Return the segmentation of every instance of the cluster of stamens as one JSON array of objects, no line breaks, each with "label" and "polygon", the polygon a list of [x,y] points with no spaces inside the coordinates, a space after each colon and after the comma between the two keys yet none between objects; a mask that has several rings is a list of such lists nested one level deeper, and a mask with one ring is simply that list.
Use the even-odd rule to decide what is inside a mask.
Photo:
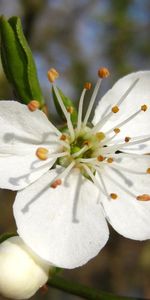
[{"label": "cluster of stamens", "polygon": [[[140,113],[146,111],[148,107],[144,104],[132,115],[107,132],[100,131],[101,129],[113,114],[117,114],[120,110],[120,107],[122,103],[135,86],[140,79],[136,79],[117,103],[113,106],[108,114],[94,126],[92,128],[88,127],[87,123],[92,110],[99,89],[103,78],[109,77],[109,71],[105,68],[101,68],[98,72],[99,77],[91,98],[85,117],[82,119],[83,104],[86,91],[91,90],[91,83],[89,82],[85,83],[84,88],[81,94],[78,111],[78,117],[76,126],[74,127],[71,121],[71,115],[73,112],[73,107],[65,107],[55,83],[55,79],[59,76],[58,72],[54,69],[50,69],[48,73],[48,80],[52,83],[54,91],[60,106],[65,116],[67,123],[67,127],[63,133],[57,129],[54,125],[50,123],[57,136],[57,141],[60,146],[60,150],[56,153],[50,155],[48,149],[41,147],[37,149],[36,154],[37,157],[42,160],[46,160],[53,157],[57,159],[58,164],[65,168],[61,175],[58,175],[51,184],[52,189],[62,184],[62,178],[65,178],[73,168],[78,168],[82,174],[96,184],[102,192],[106,194],[106,189],[103,181],[101,177],[102,170],[106,164],[111,166],[115,161],[117,151],[124,148],[126,144],[135,145],[150,139],[150,136],[145,136],[141,139],[140,137],[132,138],[127,135],[122,143],[116,143],[112,144],[112,142],[120,132],[122,126],[134,118]],[[136,196],[136,199],[140,201],[146,201],[150,200],[150,195],[145,194]],[[116,200],[119,196],[113,192],[108,195],[110,199]],[[30,110],[34,111],[33,107],[36,107],[36,103],[32,101],[28,106]],[[101,187],[95,176],[96,171],[100,176],[100,178],[103,189]],[[150,174],[150,167],[145,172],[146,174]]]}]

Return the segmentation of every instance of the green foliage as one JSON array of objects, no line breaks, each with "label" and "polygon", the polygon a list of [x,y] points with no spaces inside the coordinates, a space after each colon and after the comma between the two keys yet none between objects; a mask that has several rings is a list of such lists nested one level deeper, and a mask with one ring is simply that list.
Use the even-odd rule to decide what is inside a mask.
[{"label": "green foliage", "polygon": [[0,20],[1,47],[1,53],[2,63],[6,76],[8,80],[11,84],[17,97],[18,97],[20,101],[27,104],[33,99],[39,101],[41,107],[44,103],[44,102],[41,90],[37,76],[36,66],[31,51],[22,30],[21,19],[17,17],[13,17],[7,20],[2,16]]},{"label": "green foliage", "polygon": [[[72,123],[76,123],[77,121],[77,111],[75,106],[71,99],[69,97],[65,96],[61,90],[61,89],[58,88],[59,93],[64,104],[67,110],[70,109],[72,109],[71,118]],[[52,91],[54,103],[57,111],[59,115],[62,119],[62,120],[66,120],[61,108],[57,99],[57,97],[55,93],[53,88],[52,87]]]}]

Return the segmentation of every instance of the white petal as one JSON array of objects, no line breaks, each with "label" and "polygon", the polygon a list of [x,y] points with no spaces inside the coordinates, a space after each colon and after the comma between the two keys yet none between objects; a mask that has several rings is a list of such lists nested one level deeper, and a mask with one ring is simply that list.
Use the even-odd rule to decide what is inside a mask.
[{"label": "white petal", "polygon": [[107,241],[109,234],[107,224],[104,217],[101,205],[97,203],[99,192],[97,188],[87,179],[80,177],[79,173],[76,168],[71,173],[63,184],[55,189],[50,188],[50,184],[57,174],[58,170],[52,170],[26,189],[18,193],[14,205],[14,214],[18,229],[20,235],[23,239],[40,257],[57,266],[67,268],[74,268],[84,264],[98,253]]},{"label": "white petal", "polygon": [[[146,156],[133,158],[129,157],[119,158],[118,154],[118,164],[122,168],[113,169],[113,162],[110,167],[106,166],[104,171],[102,174],[104,180],[108,195],[112,193],[116,194],[118,198],[114,200],[109,197],[103,197],[103,203],[106,213],[107,218],[108,220],[115,230],[125,237],[137,240],[144,240],[150,238],[150,201],[140,201],[135,198],[140,195],[146,194],[150,195],[150,174],[146,174],[146,170],[150,167],[150,157]],[[118,165],[114,163],[114,167]]]},{"label": "white petal", "polygon": [[[35,154],[37,147],[47,147],[50,153],[55,151],[58,146],[53,141],[51,144],[51,136],[53,139],[55,135],[50,126],[47,118],[42,112],[38,110],[34,112],[29,111],[26,105],[23,105],[15,101],[0,101],[0,171],[0,187],[15,190],[21,189],[37,179],[50,168],[53,164],[55,160],[53,159],[49,159],[45,161],[39,161]],[[38,170],[34,171],[37,166]],[[38,168],[42,166],[42,168]]]},{"label": "white petal", "polygon": [[[149,107],[146,112],[140,111],[142,112],[129,122],[122,126],[120,132],[117,137],[119,139],[128,136],[132,137],[136,136],[140,136],[150,134],[150,84],[149,86],[150,72],[148,71],[142,71],[140,72],[133,73],[122,78],[106,93],[99,103],[95,111],[95,115],[93,121],[94,125],[107,114],[110,112],[112,107],[116,105],[119,100],[127,90],[131,86],[135,80],[139,78],[138,82],[120,106],[120,111],[117,113],[112,115],[107,122],[103,127],[102,130],[105,131],[109,130],[114,127],[118,127],[118,124],[126,119],[140,109],[141,106],[145,104]],[[132,146],[137,153],[145,153],[150,151],[150,140],[149,142],[143,143],[143,145],[139,147]]]},{"label": "white petal", "polygon": [[38,289],[46,283],[48,279],[48,275],[50,267],[46,262],[42,260],[33,253],[23,242],[20,237],[12,237],[0,244],[0,274],[1,272],[0,281],[0,292],[3,296],[14,299],[27,299],[34,295]]}]

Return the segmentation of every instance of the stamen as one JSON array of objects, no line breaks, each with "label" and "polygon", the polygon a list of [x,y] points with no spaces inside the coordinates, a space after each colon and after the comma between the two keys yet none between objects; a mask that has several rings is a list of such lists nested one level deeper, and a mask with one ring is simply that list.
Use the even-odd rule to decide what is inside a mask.
[{"label": "stamen", "polygon": [[75,158],[79,156],[88,150],[89,148],[86,144],[83,148],[76,152],[77,153],[72,154],[72,157]]},{"label": "stamen", "polygon": [[112,107],[112,112],[115,113],[119,112],[119,108],[116,104],[116,106]]},{"label": "stamen", "polygon": [[74,110],[73,106],[68,106],[67,108],[67,112],[71,114],[75,111]]},{"label": "stamen", "polygon": [[96,136],[100,142],[101,141],[104,139],[105,139],[105,134],[102,132],[98,132],[97,131]]},{"label": "stamen", "polygon": [[120,143],[118,143],[112,146],[108,146],[108,147],[101,149],[103,150],[103,154],[105,155],[111,152],[112,154],[112,150],[114,152],[123,148],[129,145],[131,146],[133,145],[137,145],[143,143],[144,143],[150,140],[150,135],[144,135],[146,136],[142,136],[141,140],[140,137],[138,137],[132,138],[132,142],[129,142],[128,145],[125,141],[125,143],[118,144]]},{"label": "stamen", "polygon": [[48,72],[47,74],[48,78],[48,80],[52,83],[59,77],[59,73],[55,70],[57,69],[51,68]]},{"label": "stamen", "polygon": [[75,161],[72,161],[68,166],[68,167],[64,169],[64,170],[60,175],[56,176],[56,177],[52,183],[51,182],[51,187],[54,187],[52,186],[53,184],[54,182],[55,184],[56,180],[61,180],[61,179],[66,177],[70,172],[73,167],[74,167],[75,163]]},{"label": "stamen", "polygon": [[49,124],[52,130],[59,136],[63,135],[62,134],[49,120]]},{"label": "stamen", "polygon": [[149,167],[146,171],[147,174],[150,174],[150,169]]},{"label": "stamen", "polygon": [[40,105],[38,101],[37,100],[33,100],[29,102],[27,106],[29,110],[33,112],[34,111],[35,111],[40,108]]},{"label": "stamen", "polygon": [[141,110],[145,112],[148,108],[147,105],[145,105],[145,104],[141,106]]},{"label": "stamen", "polygon": [[62,184],[62,180],[60,179],[58,179],[54,181],[51,185],[51,187],[55,189],[56,187]]},{"label": "stamen", "polygon": [[[97,132],[98,130],[104,126],[104,125],[110,118],[113,114],[112,110],[110,113],[109,113],[101,120],[91,129],[91,133]],[[129,94],[135,86],[139,80],[140,79],[136,79],[127,90],[120,99],[117,103],[116,105],[119,109],[119,107]],[[121,127],[119,126],[118,126],[116,127]]]},{"label": "stamen", "polygon": [[104,179],[102,176],[102,175],[98,167],[95,167],[95,169],[96,169],[100,180],[104,190],[104,192],[103,192],[105,196],[106,196],[109,201],[110,199],[106,186]]},{"label": "stamen", "polygon": [[97,94],[101,84],[102,80],[102,78],[99,78],[94,89],[89,105],[83,122],[83,127],[87,126],[86,125],[92,110],[94,103],[96,99]]},{"label": "stamen", "polygon": [[[131,120],[136,117],[140,112],[141,114],[141,109],[139,109],[139,110],[123,121],[116,126],[119,127],[118,129],[129,122]],[[106,135],[112,132],[113,131],[114,131],[118,128],[113,128],[115,127],[111,128],[108,132],[107,130]]]},{"label": "stamen", "polygon": [[118,195],[114,193],[111,193],[110,195],[111,199],[116,200],[118,197]]},{"label": "stamen", "polygon": [[83,167],[89,176],[92,180],[95,185],[101,190],[102,190],[99,183],[96,178],[93,174],[89,167],[87,165],[83,164]]},{"label": "stamen", "polygon": [[65,141],[67,138],[65,134],[62,134],[60,138],[60,140]]},{"label": "stamen", "polygon": [[57,97],[57,99],[62,110],[66,118],[68,127],[72,141],[74,140],[75,136],[74,130],[73,127],[70,116],[70,113],[68,113],[64,104],[62,100],[58,90],[54,83],[53,84],[53,88],[55,93]]},{"label": "stamen", "polygon": [[114,128],[113,130],[115,133],[116,134],[120,133],[120,129],[118,128]]},{"label": "stamen", "polygon": [[[93,174],[88,166],[83,164],[83,167],[89,176],[92,180],[93,182],[103,194],[107,197],[108,197],[107,192],[106,193],[104,189],[104,192],[103,190],[95,176]],[[96,168],[95,169],[96,171]]]},{"label": "stamen", "polygon": [[148,194],[142,194],[144,195],[140,195],[136,197],[137,200],[142,201],[150,201],[150,195]]},{"label": "stamen", "polygon": [[108,163],[111,163],[115,160],[111,157],[109,157],[107,160]]},{"label": "stamen", "polygon": [[87,90],[90,90],[92,86],[93,85],[89,82],[87,82],[84,84],[84,88]]},{"label": "stamen", "polygon": [[101,162],[105,160],[105,157],[101,155],[100,154],[97,158],[97,160]]},{"label": "stamen", "polygon": [[131,140],[131,137],[125,137],[124,141],[127,143]]},{"label": "stamen", "polygon": [[48,149],[44,148],[45,147],[41,147],[37,149],[35,154],[36,154],[37,157],[41,160],[47,160],[48,158]]},{"label": "stamen", "polygon": [[79,132],[81,128],[82,120],[83,105],[83,103],[86,91],[87,91],[87,88],[84,87],[83,92],[82,90],[81,96],[79,102],[78,113],[77,128],[77,132]]},{"label": "stamen", "polygon": [[48,158],[58,158],[66,156],[70,155],[69,154],[68,152],[59,152],[57,153],[52,153],[48,154]]},{"label": "stamen", "polygon": [[98,72],[98,76],[101,78],[107,78],[110,74],[108,69],[104,67],[103,67],[99,69]]}]

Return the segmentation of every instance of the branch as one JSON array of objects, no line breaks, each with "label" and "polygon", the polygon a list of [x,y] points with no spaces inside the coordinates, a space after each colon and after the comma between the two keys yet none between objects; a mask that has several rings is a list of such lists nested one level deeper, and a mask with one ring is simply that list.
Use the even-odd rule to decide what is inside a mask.
[{"label": "branch", "polygon": [[90,287],[85,286],[78,283],[71,282],[63,278],[58,276],[55,276],[50,279],[49,278],[48,285],[51,287],[56,288],[65,292],[75,295],[79,296],[88,300],[145,300],[141,298],[136,298],[120,296],[113,295],[113,294],[97,290]]}]

